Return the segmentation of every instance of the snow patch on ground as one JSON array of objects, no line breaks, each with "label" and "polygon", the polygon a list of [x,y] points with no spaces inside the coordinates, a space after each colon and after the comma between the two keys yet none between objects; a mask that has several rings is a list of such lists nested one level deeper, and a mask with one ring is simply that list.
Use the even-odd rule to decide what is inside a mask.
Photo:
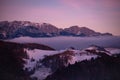
[{"label": "snow patch on ground", "polygon": [[[35,78],[34,77],[38,78],[38,80],[42,80],[46,78],[48,75],[52,74],[52,72],[51,68],[47,67],[46,67],[39,61],[45,58],[45,56],[55,55],[56,54],[60,54],[68,50],[57,50],[59,51],[44,50],[36,49],[32,50],[28,49],[24,49],[27,53],[29,57],[28,59],[24,59],[26,62],[26,64],[24,64],[24,69],[28,68],[26,69],[29,71],[30,71],[34,70],[34,74],[31,75],[31,78]],[[89,52],[88,53],[85,49],[83,50],[77,50],[67,49],[73,52],[73,55],[69,55],[72,57],[69,61],[68,59],[68,64],[74,64],[76,62],[80,62],[84,60],[91,60],[92,58],[95,59],[100,56],[97,56],[99,55],[93,53],[93,54]],[[111,56],[114,54],[120,54],[120,49],[114,48],[105,48],[106,51],[108,51],[108,52],[102,51]],[[95,47],[91,47],[86,49],[93,50],[94,48],[97,52],[101,52],[101,50],[96,50],[96,49]]]},{"label": "snow patch on ground", "polygon": [[[27,64],[24,65],[24,69],[27,68],[29,72],[30,71],[33,70],[33,69],[36,65],[37,62],[41,60],[47,55],[47,56],[56,54],[61,53],[65,50],[56,51],[46,50],[34,49],[35,50],[24,49],[25,52],[26,50],[28,57],[29,55],[29,59],[23,59],[25,60]],[[34,61],[32,61],[33,58]]]},{"label": "snow patch on ground", "polygon": [[37,78],[40,80],[42,80],[46,78],[47,76],[51,74],[51,69],[50,68],[42,67],[38,69],[38,71],[37,69],[33,75],[31,75],[32,78],[36,77]]},{"label": "snow patch on ground", "polygon": [[76,62],[80,62],[84,60],[91,60],[93,57],[94,59],[98,57],[97,55],[82,55],[80,56],[73,56],[73,65],[75,61]]},{"label": "snow patch on ground", "polygon": [[40,61],[41,60],[47,55],[47,56],[56,54],[64,52],[64,50],[57,51],[45,50],[36,49],[32,50],[28,49],[24,49],[24,51],[26,51],[29,58],[28,59],[24,59],[25,62],[26,60],[26,64],[24,64],[24,70],[27,69],[29,71],[33,71],[34,69],[34,74],[31,75],[31,78],[38,78],[39,80],[43,80],[44,79],[53,72],[52,71],[50,68],[43,67],[45,66],[43,65],[42,64]]},{"label": "snow patch on ground", "polygon": [[45,50],[36,49],[32,50],[25,49],[25,51],[27,51],[28,56],[29,54],[29,58],[34,58],[36,60],[43,59],[45,55],[49,55],[47,56],[57,54],[63,52],[61,51],[57,51]]},{"label": "snow patch on ground", "polygon": [[111,55],[118,54],[120,54],[120,49],[118,48],[105,48]]},{"label": "snow patch on ground", "polygon": [[92,54],[87,53],[86,51],[74,50],[73,50],[75,54],[76,55],[72,56],[72,60],[71,60],[70,64],[74,64],[76,62],[80,62],[84,60],[91,60],[93,58],[94,59],[98,57],[98,55]]}]

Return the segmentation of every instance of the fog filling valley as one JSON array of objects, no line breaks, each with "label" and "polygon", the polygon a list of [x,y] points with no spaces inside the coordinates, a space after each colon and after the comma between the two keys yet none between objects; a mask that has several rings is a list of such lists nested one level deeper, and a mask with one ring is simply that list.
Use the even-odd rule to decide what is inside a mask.
[{"label": "fog filling valley", "polygon": [[120,43],[119,45],[120,41],[120,37],[116,36],[107,36],[91,37],[75,37],[69,36],[71,37],[62,36],[57,37],[43,38],[37,38],[25,37],[21,37],[13,39],[7,40],[6,41],[14,42],[23,43],[35,43],[47,45],[54,48],[58,50],[66,49],[67,48],[74,47],[76,49],[82,49],[90,46],[91,45],[96,45],[104,47],[109,47],[120,48]]}]

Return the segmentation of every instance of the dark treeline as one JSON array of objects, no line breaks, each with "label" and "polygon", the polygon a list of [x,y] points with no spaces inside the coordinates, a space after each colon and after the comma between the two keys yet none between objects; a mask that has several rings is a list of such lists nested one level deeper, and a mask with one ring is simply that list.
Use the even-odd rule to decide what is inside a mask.
[{"label": "dark treeline", "polygon": [[54,73],[46,78],[45,80],[120,80],[120,55],[115,55],[114,57],[105,55],[102,55],[102,57],[98,57],[97,59],[92,59],[89,61],[85,60],[81,62],[77,62],[73,65],[69,65],[68,67],[65,67],[61,69],[59,69]]}]

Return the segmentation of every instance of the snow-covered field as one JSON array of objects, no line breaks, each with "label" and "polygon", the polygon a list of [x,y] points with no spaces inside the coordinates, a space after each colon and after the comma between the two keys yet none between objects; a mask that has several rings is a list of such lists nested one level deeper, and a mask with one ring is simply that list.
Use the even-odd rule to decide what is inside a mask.
[{"label": "snow-covered field", "polygon": [[[33,69],[34,68],[37,61],[41,60],[46,56],[52,55],[64,52],[64,50],[57,51],[45,50],[36,49],[32,50],[24,49],[26,51],[29,58],[30,59],[26,59],[27,65],[25,65],[25,68],[28,68],[29,71]],[[36,61],[31,61],[33,59]]]},{"label": "snow-covered field", "polygon": [[[36,49],[32,50],[24,49],[26,51],[29,58],[28,59],[24,59],[26,62],[26,64],[24,64],[24,69],[27,69],[29,71],[36,70],[33,72],[35,73],[31,75],[31,78],[37,77],[39,80],[43,80],[44,79],[49,75],[53,72],[52,71],[51,68],[47,67],[46,67],[39,61],[45,58],[45,56],[55,55],[56,54],[60,54],[64,52],[65,51],[67,50],[54,51],[42,50]],[[76,55],[71,56],[72,58],[72,60],[68,60],[70,61],[66,64],[74,64],[75,62],[79,62],[85,60],[90,60],[92,58],[97,58],[97,55],[92,55],[82,54],[81,56],[80,52],[82,51],[78,50],[70,50]],[[35,61],[32,61],[33,60]]]},{"label": "snow-covered field", "polygon": [[71,37],[59,36],[59,37],[43,38],[37,38],[25,37],[21,37],[9,40],[6,41],[16,42],[23,43],[29,43],[27,42],[33,43],[37,43],[47,45],[54,48],[58,50],[65,49],[71,47],[73,47],[77,49],[81,49],[89,47],[89,46],[94,44],[95,45],[101,46],[105,47],[120,48],[120,44],[119,46],[120,40],[120,36],[107,36],[91,37]]},{"label": "snow-covered field", "polygon": [[27,69],[29,71],[36,70],[33,72],[35,73],[31,75],[32,79],[34,77],[36,77],[40,80],[42,80],[47,77],[47,76],[51,74],[51,69],[46,67],[43,65],[41,65],[43,64],[39,61],[45,58],[45,56],[48,56],[60,53],[64,52],[64,50],[57,51],[45,50],[36,49],[32,50],[28,49],[24,49],[24,51],[26,51],[29,58],[28,59],[24,59],[26,62],[26,64],[24,64],[24,69]]},{"label": "snow-covered field", "polygon": [[[120,54],[120,49],[116,48],[105,48],[105,51],[100,50],[99,47],[90,47],[82,50],[65,49],[67,50],[59,50],[53,51],[47,50],[33,49],[34,50],[27,49],[23,49],[26,51],[29,58],[28,59],[24,59],[26,62],[26,64],[24,64],[24,69],[28,69],[26,70],[30,71],[34,70],[34,72],[35,73],[31,74],[31,78],[34,78],[35,77],[39,79],[40,80],[41,80],[45,79],[48,75],[52,74],[52,71],[50,67],[46,67],[45,64],[44,66],[42,62],[39,62],[45,58],[45,56],[50,56],[58,54],[60,54],[62,55],[58,55],[62,58],[65,58],[61,56],[67,56],[69,55],[67,54],[61,54],[63,53],[66,51],[70,51],[74,54],[70,55],[72,58],[73,59],[68,60],[68,63],[66,64],[71,64],[71,65],[75,63],[76,62],[80,62],[84,60],[91,60],[92,58],[95,59],[98,57],[100,57],[99,55],[85,51],[88,50],[96,50],[98,52],[102,52],[100,51],[104,52],[110,56],[112,56],[114,54]],[[64,65],[67,66],[69,65]],[[60,59],[62,60],[64,59]]]}]

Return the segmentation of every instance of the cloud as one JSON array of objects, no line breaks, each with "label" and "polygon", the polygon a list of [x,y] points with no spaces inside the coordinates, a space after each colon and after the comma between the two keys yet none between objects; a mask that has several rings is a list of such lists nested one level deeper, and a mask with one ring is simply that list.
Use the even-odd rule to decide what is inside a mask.
[{"label": "cloud", "polygon": [[68,6],[71,7],[77,8],[90,7],[96,7],[109,8],[118,8],[119,7],[120,9],[120,0],[60,0],[62,4],[63,2],[63,4]]}]

